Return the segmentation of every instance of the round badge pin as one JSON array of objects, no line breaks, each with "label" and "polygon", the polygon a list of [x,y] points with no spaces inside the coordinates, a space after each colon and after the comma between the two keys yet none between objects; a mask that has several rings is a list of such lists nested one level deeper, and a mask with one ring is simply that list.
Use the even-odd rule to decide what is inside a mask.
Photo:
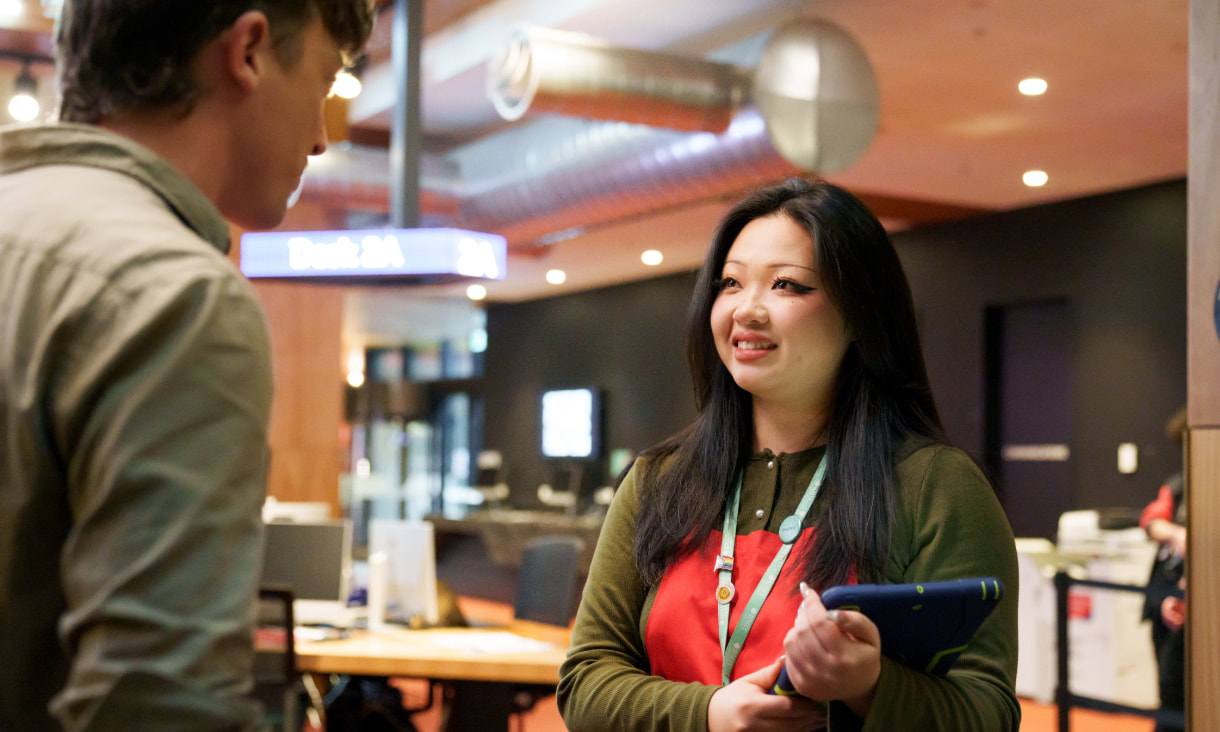
[{"label": "round badge pin", "polygon": [[727,604],[732,600],[735,594],[735,588],[731,582],[727,582],[718,586],[716,592],[717,602],[721,604]]},{"label": "round badge pin", "polygon": [[783,543],[788,544],[794,543],[801,533],[802,525],[801,519],[795,515],[791,515],[784,519],[779,529],[778,535]]}]

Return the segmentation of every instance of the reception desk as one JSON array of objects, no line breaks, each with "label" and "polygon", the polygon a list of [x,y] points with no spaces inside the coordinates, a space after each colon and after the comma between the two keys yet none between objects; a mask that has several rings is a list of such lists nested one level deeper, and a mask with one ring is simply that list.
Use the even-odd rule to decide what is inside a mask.
[{"label": "reception desk", "polygon": [[430,515],[425,519],[432,523],[437,536],[438,548],[443,544],[445,534],[460,534],[477,536],[481,539],[490,560],[497,565],[514,568],[520,567],[523,548],[530,540],[542,536],[575,536],[583,539],[585,547],[581,560],[582,574],[586,575],[600,531],[604,515],[599,512],[587,514],[573,515],[556,511],[509,509],[496,509],[476,510],[464,518],[453,519]]}]

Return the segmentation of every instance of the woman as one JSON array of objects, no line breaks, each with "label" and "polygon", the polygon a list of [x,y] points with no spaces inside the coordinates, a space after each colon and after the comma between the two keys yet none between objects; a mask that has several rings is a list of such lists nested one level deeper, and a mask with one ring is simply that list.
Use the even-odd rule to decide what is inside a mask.
[{"label": "woman", "polygon": [[[699,415],[688,429],[644,453],[622,483],[603,526],[558,689],[560,709],[569,730],[791,730],[830,729],[995,731],[1017,729],[1020,711],[1015,697],[1017,564],[1012,532],[987,481],[966,454],[944,444],[918,341],[911,295],[899,261],[883,227],[858,199],[834,185],[793,180],[751,195],[725,216],[701,270],[689,314],[687,350]],[[934,677],[883,657],[876,627],[859,612],[826,613],[817,593],[842,583],[935,581],[973,576],[998,576],[1010,591],[946,677]],[[801,698],[767,694],[784,663]],[[768,593],[766,574],[778,575]]]},{"label": "woman", "polygon": [[[1151,621],[1151,637],[1157,663],[1160,710],[1178,714],[1174,720],[1159,720],[1153,732],[1181,732],[1184,722],[1178,722],[1184,712],[1185,600],[1179,596],[1179,590],[1184,590],[1184,562],[1188,537],[1186,525],[1186,503],[1183,499],[1183,474],[1179,471],[1166,479],[1159,490],[1157,498],[1142,510],[1139,523],[1151,540],[1158,542],[1158,551],[1150,571],[1142,618]],[[1187,430],[1187,410],[1184,405],[1165,425],[1165,433],[1181,451]]]}]

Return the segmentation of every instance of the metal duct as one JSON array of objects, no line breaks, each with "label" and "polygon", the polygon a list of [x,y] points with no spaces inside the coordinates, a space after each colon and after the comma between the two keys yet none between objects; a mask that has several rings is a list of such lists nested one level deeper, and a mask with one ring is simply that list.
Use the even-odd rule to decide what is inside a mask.
[{"label": "metal duct", "polygon": [[494,106],[504,119],[517,120],[529,109],[595,119],[623,121],[684,130],[723,131],[746,95],[761,112],[773,145],[790,163],[810,172],[827,173],[853,163],[869,146],[878,125],[879,95],[871,65],[859,44],[839,27],[822,20],[802,18],[781,26],[768,42],[748,83],[745,72],[734,65],[615,47],[588,36],[531,27],[517,28],[504,50],[489,63],[487,89]]},{"label": "metal duct", "polygon": [[748,86],[748,73],[732,65],[634,49],[617,48],[587,35],[521,25],[513,30],[506,46],[488,63],[487,92],[498,113],[506,120],[519,120],[527,109],[593,119],[614,120],[683,130],[720,132],[727,129],[735,110],[745,98]]},{"label": "metal duct", "polygon": [[[825,174],[846,166],[862,155],[876,131],[877,95],[871,68],[859,47],[840,29],[822,21],[806,19],[782,27],[769,38],[754,72],[754,96],[758,104],[737,110],[725,131],[688,133],[623,122],[600,122],[558,117],[540,119],[476,141],[448,154],[446,163],[460,174],[440,188],[458,202],[454,224],[504,235],[512,247],[549,242],[576,235],[583,229],[727,194],[809,170]],[[638,105],[648,106],[647,100],[619,96],[619,116],[629,119]],[[429,182],[425,165],[424,213],[445,215],[426,197],[439,181]],[[322,185],[327,176],[307,177],[306,185]]]},{"label": "metal duct", "polygon": [[[801,172],[777,154],[767,138],[765,123],[755,109],[740,111],[725,133],[679,133],[617,123],[588,123],[562,136],[550,135],[545,127],[527,144],[518,138],[503,148],[506,168],[519,159],[554,160],[558,163],[544,171],[521,164],[517,176],[499,175],[495,185],[461,197],[462,225],[503,234],[512,245],[539,241],[545,243],[579,233],[568,229],[589,227],[721,195]],[[489,149],[497,142],[494,138],[487,140]]]},{"label": "metal duct", "polygon": [[862,47],[843,30],[825,21],[808,19],[781,27],[767,43],[754,71],[752,97],[766,122],[768,136],[777,151],[795,166],[812,172],[827,173],[842,169],[854,162],[867,150],[877,130],[879,114],[879,94],[873,69]]},{"label": "metal duct", "polygon": [[[860,46],[837,26],[816,19],[801,19],[781,27],[766,44],[753,75],[753,97],[758,107],[741,110],[725,132],[685,134],[610,123],[590,123],[563,135],[540,133],[526,144],[516,137],[510,145],[497,145],[497,136],[476,154],[493,156],[497,146],[510,157],[493,185],[469,188],[461,203],[462,220],[473,227],[503,233],[512,243],[550,237],[574,226],[590,226],[740,190],[767,181],[802,172],[829,173],[851,164],[866,150],[877,129],[879,98],[872,69]],[[618,96],[620,117],[626,120],[637,106],[649,104],[646,93],[643,98]],[[535,161],[558,161],[540,171]],[[588,81],[583,88],[596,88],[596,81]],[[554,72],[565,78],[572,76],[561,69]],[[603,105],[603,116],[613,110]]]},{"label": "metal duct", "polygon": [[[372,212],[389,213],[390,165],[385,148],[358,145],[343,141],[332,145],[320,156],[310,157],[302,178],[301,198],[332,202],[336,207]],[[420,206],[433,222],[437,220],[451,221],[459,212],[460,206],[457,191],[461,184],[458,166],[440,156],[425,154],[420,157]]]}]

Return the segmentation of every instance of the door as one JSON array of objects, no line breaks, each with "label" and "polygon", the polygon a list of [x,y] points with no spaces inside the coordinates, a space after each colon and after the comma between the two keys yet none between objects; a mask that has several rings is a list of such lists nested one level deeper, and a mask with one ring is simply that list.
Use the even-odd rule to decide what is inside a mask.
[{"label": "door", "polygon": [[1071,356],[1073,344],[1070,307],[1066,299],[987,308],[986,321],[986,398],[985,435],[988,466],[997,480],[997,490],[1016,537],[1041,537],[1054,540],[1059,516],[1072,506],[1071,428],[1072,422],[1072,379]]}]

